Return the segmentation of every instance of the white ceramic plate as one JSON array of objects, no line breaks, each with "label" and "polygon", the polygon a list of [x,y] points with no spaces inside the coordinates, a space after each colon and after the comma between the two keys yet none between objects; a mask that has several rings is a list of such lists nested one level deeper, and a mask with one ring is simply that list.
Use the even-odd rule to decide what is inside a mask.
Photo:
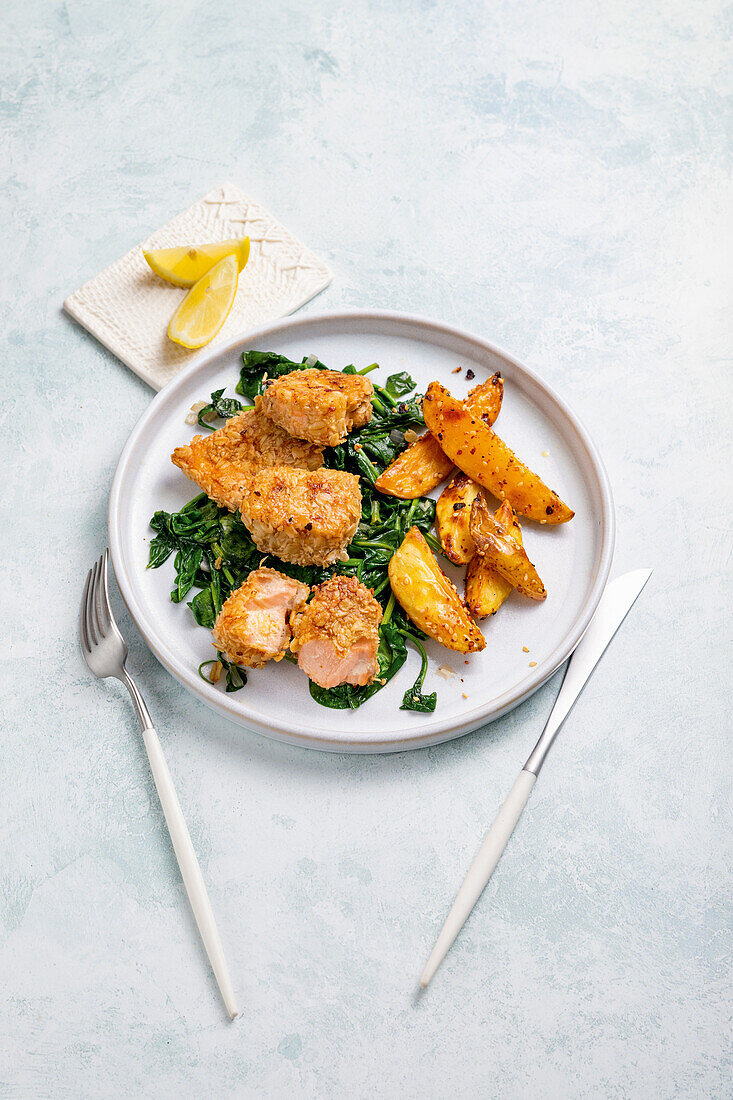
[{"label": "white ceramic plate", "polygon": [[[604,467],[587,433],[561,398],[532,372],[490,344],[463,331],[416,317],[386,312],[355,312],[282,320],[212,352],[208,359],[184,370],[159,393],[136,426],[122,454],[113,483],[109,509],[110,551],[120,590],[136,624],[158,659],[189,691],[226,718],[271,737],[309,747],[334,751],[379,752],[414,748],[457,737],[500,716],[530,696],[571,653],[591,619],[606,582],[613,554],[614,523],[611,493]],[[507,381],[497,429],[504,439],[576,512],[573,522],[557,526],[523,525],[525,545],[549,592],[541,605],[513,594],[497,615],[482,623],[487,642],[486,650],[466,658],[429,641],[430,666],[424,691],[438,691],[438,705],[433,715],[400,711],[398,705],[420,666],[414,651],[397,677],[356,712],[326,709],[311,699],[305,675],[286,661],[250,673],[247,687],[233,694],[198,677],[197,665],[212,654],[209,633],[196,625],[187,606],[169,602],[173,568],[171,560],[156,570],[145,570],[152,533],[147,523],[155,510],[176,511],[198,491],[170,462],[171,451],[197,433],[184,421],[193,403],[225,385],[231,394],[237,379],[242,349],[275,350],[297,361],[311,353],[336,370],[352,362],[359,368],[377,360],[381,369],[370,376],[378,382],[397,370],[409,370],[421,393],[435,377],[459,397],[498,369]],[[462,573],[441,559],[441,564],[462,590]],[[441,665],[456,671],[448,680],[436,672]],[[476,380],[465,379],[468,367]]]}]

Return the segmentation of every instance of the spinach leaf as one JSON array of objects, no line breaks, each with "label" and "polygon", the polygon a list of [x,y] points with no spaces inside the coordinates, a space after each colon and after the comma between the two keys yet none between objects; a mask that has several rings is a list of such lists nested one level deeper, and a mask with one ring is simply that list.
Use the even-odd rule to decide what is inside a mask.
[{"label": "spinach leaf", "polygon": [[147,568],[157,568],[164,563],[177,548],[177,541],[170,531],[170,514],[161,510],[156,512],[150,521],[150,525],[157,533],[156,537],[150,541],[149,558]]},{"label": "spinach leaf", "polygon": [[219,658],[226,672],[226,684],[225,691],[228,693],[238,691],[246,685],[247,681],[247,674],[245,669],[228,662],[220,652]]},{"label": "spinach leaf", "polygon": [[175,603],[180,603],[193,586],[197,573],[203,557],[203,549],[198,546],[184,546],[177,552],[174,564],[176,571],[176,586],[171,593],[171,600]]},{"label": "spinach leaf", "polygon": [[386,419],[391,430],[405,431],[409,429],[424,428],[425,424],[422,408],[422,395],[416,395],[408,401],[398,403]]},{"label": "spinach leaf", "polygon": [[216,426],[211,423],[212,415],[220,419],[227,420],[243,410],[244,405],[235,398],[223,398],[224,388],[212,392],[210,403],[200,410],[198,414],[198,421],[199,425],[210,430],[215,430]]},{"label": "spinach leaf", "polygon": [[187,606],[192,610],[195,620],[200,626],[212,629],[216,619],[217,613],[211,588],[204,588],[195,595],[192,601],[189,602]]},{"label": "spinach leaf", "polygon": [[384,388],[388,394],[393,397],[401,397],[410,392],[416,388],[416,384],[407,372],[403,371],[389,376],[386,381]]},{"label": "spinach leaf", "polygon": [[379,472],[393,461],[401,449],[392,439],[390,433],[382,432],[375,435],[363,433],[359,441],[363,450],[382,467]]},{"label": "spinach leaf", "polygon": [[270,379],[276,378],[295,370],[304,370],[312,367],[316,369],[326,369],[324,364],[318,360],[308,362],[309,357],[305,357],[300,364],[274,352],[245,351],[242,355],[242,366],[240,370],[240,378],[236,388],[237,393],[248,396],[252,401],[263,392],[265,378]]},{"label": "spinach leaf", "polygon": [[223,561],[234,563],[238,566],[246,565],[249,570],[256,568],[262,555],[257,549],[249,533],[242,522],[239,513],[235,515],[225,512],[219,519],[219,535],[217,542]]},{"label": "spinach leaf", "polygon": [[351,465],[355,467],[361,477],[366,479],[369,484],[373,486],[382,471],[373,463],[366,453],[362,445],[358,442],[354,443],[349,439],[346,444],[346,452],[348,457],[351,461]]},{"label": "spinach leaf", "polygon": [[408,631],[400,632],[412,642],[421,654],[421,669],[412,687],[405,692],[400,709],[422,712],[433,712],[436,706],[437,698],[437,693],[423,694],[422,689],[428,665],[427,654],[422,644],[415,635]]},{"label": "spinach leaf", "polygon": [[229,419],[243,410],[243,404],[234,398],[223,398],[223,389],[218,391],[213,392],[211,396],[212,405],[218,417],[225,420]]},{"label": "spinach leaf", "polygon": [[163,536],[159,536],[150,541],[149,559],[147,568],[156,568],[163,564],[170,556],[176,548],[175,542]]}]

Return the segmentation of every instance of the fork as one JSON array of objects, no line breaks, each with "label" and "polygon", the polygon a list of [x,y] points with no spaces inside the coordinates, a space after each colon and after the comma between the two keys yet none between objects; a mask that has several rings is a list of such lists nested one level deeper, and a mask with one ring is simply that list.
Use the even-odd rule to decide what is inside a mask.
[{"label": "fork", "polygon": [[112,614],[108,592],[108,550],[103,555],[88,573],[80,609],[79,628],[82,653],[91,672],[99,678],[116,677],[128,688],[140,723],[152,773],[182,877],[199,931],[229,1016],[233,1020],[238,1014],[234,993],[213,913],[199,865],[161,745],[142,695],[126,667],[127,647]]}]

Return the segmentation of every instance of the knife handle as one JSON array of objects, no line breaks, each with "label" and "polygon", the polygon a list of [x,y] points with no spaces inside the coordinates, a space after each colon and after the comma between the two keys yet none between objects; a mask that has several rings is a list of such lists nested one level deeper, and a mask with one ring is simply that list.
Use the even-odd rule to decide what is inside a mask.
[{"label": "knife handle", "polygon": [[426,988],[488,882],[502,855],[527,802],[536,780],[535,774],[522,769],[480,847],[469,869],[420,978],[420,986]]}]

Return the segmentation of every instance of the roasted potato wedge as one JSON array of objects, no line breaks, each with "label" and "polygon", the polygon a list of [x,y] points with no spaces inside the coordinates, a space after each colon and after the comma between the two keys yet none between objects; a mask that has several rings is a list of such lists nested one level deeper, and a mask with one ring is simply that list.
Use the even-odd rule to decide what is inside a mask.
[{"label": "roasted potato wedge", "polygon": [[[476,554],[467,564],[465,587],[465,599],[470,612],[477,618],[484,618],[494,614],[511,593],[513,585],[496,571],[485,556]],[[494,515],[496,520],[508,527],[518,544],[522,546],[522,534],[520,526],[508,502],[504,501]]]},{"label": "roasted potato wedge", "polygon": [[402,543],[389,562],[388,570],[392,591],[410,619],[427,634],[450,650],[464,653],[482,650],[485,646],[485,638],[471,618],[456,588],[442,572],[424,537],[417,527],[412,527],[407,533]]},{"label": "roasted potato wedge", "polygon": [[512,525],[496,518],[489,509],[484,496],[481,492],[474,501],[471,508],[470,529],[478,553],[484,556],[490,565],[522,594],[532,599],[540,601],[546,599],[547,594],[543,583],[525,551],[514,535]]},{"label": "roasted potato wedge", "polygon": [[[455,464],[446,455],[432,434],[427,433],[407,447],[376,481],[376,488],[383,493],[405,499],[410,499],[427,494],[450,475]],[[475,387],[466,398],[466,404],[472,414],[490,426],[496,419],[500,410],[503,396],[503,379],[498,372],[485,382]]]},{"label": "roasted potato wedge", "polygon": [[412,443],[384,470],[375,483],[375,488],[382,493],[404,499],[413,499],[427,494],[449,475],[455,466],[445,454],[436,440],[429,432]]},{"label": "roasted potato wedge", "polygon": [[423,402],[423,411],[427,425],[445,452],[462,471],[501,500],[508,500],[516,512],[544,524],[557,524],[569,521],[575,514],[542,480],[517,458],[508,446],[481,419],[474,416],[463,402],[454,399],[444,387],[437,382],[431,382]]},{"label": "roasted potato wedge", "polygon": [[476,548],[470,532],[470,519],[471,505],[481,488],[463,473],[458,472],[443,491],[438,499],[436,506],[436,527],[444,553],[455,564],[469,563],[476,553]]},{"label": "roasted potato wedge", "polygon": [[480,619],[493,615],[513,591],[513,585],[498,573],[489,563],[486,557],[476,554],[466,567],[465,594],[467,607],[475,618]]}]

